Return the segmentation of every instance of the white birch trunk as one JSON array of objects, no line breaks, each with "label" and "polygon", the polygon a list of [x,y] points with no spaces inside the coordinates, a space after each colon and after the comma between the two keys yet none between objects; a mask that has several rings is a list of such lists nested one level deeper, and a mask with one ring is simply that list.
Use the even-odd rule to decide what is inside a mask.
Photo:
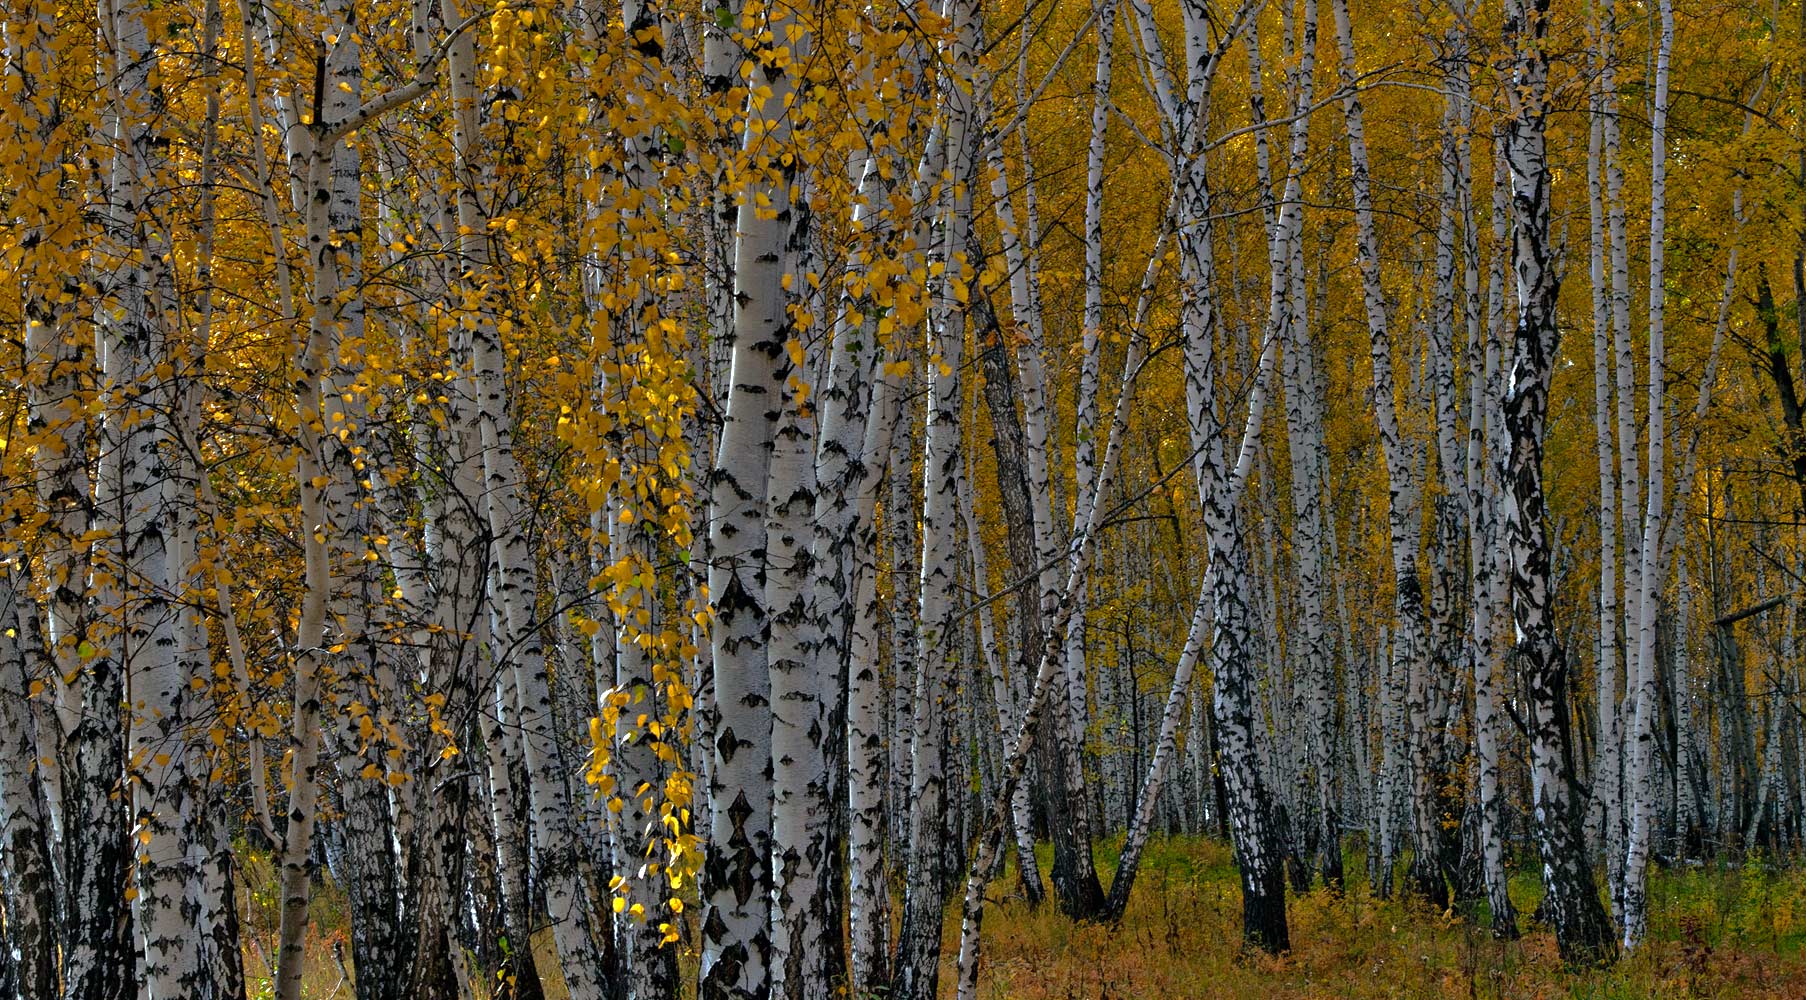
[{"label": "white birch trunk", "polygon": [[[1023,448],[1032,516],[1040,618],[1036,632],[1044,632],[1058,596],[1060,554],[1054,521],[1055,501],[1050,465],[1053,401],[1047,381],[1047,349],[1037,283],[1032,163],[1025,147],[1023,158],[1028,217],[1019,229],[998,141],[985,142],[1001,247],[1008,270],[1013,336],[1023,402]],[[1059,785],[1062,797],[1050,809],[1054,847],[1053,884],[1063,912],[1078,919],[1096,913],[1103,898],[1092,855],[1089,822],[1090,801],[1083,770],[1085,684],[1082,628],[1068,632],[1063,668],[1065,681],[1049,710],[1059,722],[1048,729],[1055,767],[1048,768],[1043,780]],[[1075,490],[1079,504],[1090,502],[1085,492],[1095,487],[1095,445],[1099,342],[1096,330],[1089,330],[1081,345],[1086,354],[1075,404],[1079,428],[1075,436],[1075,478],[1083,485]],[[1098,61],[1094,70],[1092,131],[1087,154],[1087,220],[1101,211],[1104,130],[1113,47],[1109,28],[1100,28]],[[1113,23],[1113,0],[1104,0],[1108,10],[1100,10],[1100,25]],[[1075,506],[1075,519],[1082,521],[1083,509]]]},{"label": "white birch trunk", "polygon": [[29,619],[37,611],[21,599],[15,581],[19,575],[15,556],[0,565],[0,850],[6,861],[0,868],[0,900],[7,916],[4,942],[9,951],[0,961],[10,966],[20,999],[57,996],[59,927],[47,805],[43,793],[39,762],[51,755],[40,747],[31,701],[35,690],[43,698],[54,697],[29,667],[25,638],[30,632]]},{"label": "white birch trunk", "polygon": [[1507,464],[1506,525],[1511,562],[1513,611],[1519,637],[1517,656],[1527,691],[1525,719],[1529,734],[1537,837],[1548,891],[1545,903],[1564,961],[1582,965],[1610,958],[1615,950],[1611,925],[1599,903],[1586,859],[1567,761],[1566,659],[1552,620],[1551,548],[1547,534],[1542,464],[1549,391],[1559,339],[1555,309],[1559,288],[1550,223],[1550,169],[1547,161],[1544,122],[1548,101],[1547,0],[1511,0],[1506,10],[1505,39],[1513,50],[1510,116],[1506,124],[1506,157],[1512,180],[1515,235],[1513,251],[1519,307],[1504,414],[1511,441]]},{"label": "white birch trunk", "polygon": [[[1060,597],[1048,622],[1035,676],[1030,681],[1019,725],[1007,735],[995,797],[981,827],[974,856],[968,869],[961,906],[962,917],[957,960],[957,996],[962,1000],[972,1000],[976,996],[980,938],[987,882],[995,868],[1014,799],[1014,790],[1024,776],[1036,730],[1056,687],[1064,682],[1058,677],[1064,652],[1059,633],[1069,625],[1072,606],[1065,596],[1074,593],[1077,581],[1091,570],[1102,518],[1100,506],[1094,505],[1070,544],[1066,587],[1054,592]],[[1126,427],[1133,378],[1125,376],[1096,480],[1100,495],[1107,494],[1113,483]],[[1128,372],[1134,372],[1141,362],[1132,350]]]},{"label": "white birch trunk", "polygon": [[[877,525],[871,519],[885,467],[896,458],[886,453],[897,418],[899,388],[892,377],[880,376],[873,386],[873,400],[861,449],[864,476],[855,499],[864,523],[855,535],[851,560],[855,585],[846,643],[848,689],[847,742],[848,792],[848,913],[851,987],[856,995],[887,983],[891,928],[889,882],[885,853],[885,777],[889,761],[883,738],[883,720],[887,706],[879,669],[877,624],[879,620]],[[888,475],[904,474],[894,467]]]},{"label": "white birch trunk", "polygon": [[[1628,682],[1636,676],[1638,643],[1630,631],[1640,619],[1642,484],[1637,454],[1636,389],[1635,359],[1630,327],[1630,282],[1620,132],[1620,111],[1616,86],[1617,34],[1615,0],[1602,0],[1600,11],[1600,102],[1610,279],[1610,303],[1616,371],[1619,490],[1618,528],[1622,540],[1620,617],[1612,641],[1620,645],[1621,676]],[[1594,781],[1604,799],[1604,838],[1609,884],[1615,900],[1621,897],[1623,885],[1622,859],[1625,831],[1624,739],[1626,722],[1624,697],[1614,689],[1610,705],[1601,705],[1599,744],[1606,752]]]},{"label": "white birch trunk", "polygon": [[929,307],[928,392],[923,467],[923,496],[915,715],[911,746],[911,822],[904,902],[891,995],[898,1000],[930,1000],[937,995],[941,929],[946,898],[941,858],[947,807],[942,745],[960,634],[966,623],[959,610],[964,601],[957,561],[961,384],[968,299],[977,275],[966,265],[967,243],[971,230],[976,143],[981,127],[976,91],[984,85],[976,66],[977,9],[966,0],[949,0],[945,9],[952,32],[945,49],[949,76],[942,80],[944,174],[934,173],[935,207],[942,219],[931,260],[943,268]]},{"label": "white birch trunk", "polygon": [[916,467],[919,406],[899,385],[898,416],[893,423],[889,447],[890,474],[884,526],[888,551],[891,591],[886,612],[889,635],[889,701],[886,710],[889,769],[886,822],[892,866],[901,867],[908,850],[910,834],[910,792],[914,678],[918,670],[915,612],[917,605],[919,548],[916,485],[920,480]]},{"label": "white birch trunk", "polygon": [[[829,993],[823,939],[828,933],[824,873],[827,856],[828,789],[826,697],[838,681],[838,657],[832,665],[816,655],[826,623],[816,617],[812,548],[818,526],[816,410],[797,395],[807,384],[807,373],[789,359],[779,366],[781,408],[774,430],[767,485],[765,606],[772,617],[766,651],[770,673],[772,802],[771,807],[771,903],[769,923],[772,996],[791,1000],[825,1000]],[[788,236],[792,247],[807,235],[799,222]],[[793,359],[802,353],[798,340],[787,343]],[[789,253],[786,266],[796,267],[795,253]],[[801,58],[800,42],[793,40],[793,52]],[[791,212],[807,218],[799,204]],[[799,285],[808,279],[791,271]]]},{"label": "white birch trunk", "polygon": [[1501,408],[1504,380],[1505,286],[1508,180],[1500,135],[1495,134],[1491,191],[1492,266],[1487,296],[1488,304],[1483,369],[1470,373],[1475,404],[1469,427],[1481,429],[1484,455],[1471,482],[1473,515],[1470,525],[1475,547],[1473,560],[1475,752],[1482,868],[1495,938],[1514,939],[1518,932],[1504,861],[1501,775],[1505,736],[1500,691],[1505,663],[1502,615],[1507,611],[1509,579],[1500,513],[1503,463],[1509,444]]},{"label": "white birch trunk", "polygon": [[159,74],[160,58],[139,5],[128,3],[101,8],[115,91],[107,125],[113,149],[105,240],[116,264],[108,278],[109,316],[100,323],[103,371],[112,387],[103,428],[103,462],[111,474],[101,485],[100,505],[115,526],[111,544],[116,590],[108,614],[116,617],[111,641],[126,683],[135,884],[133,916],[142,963],[137,971],[140,996],[148,1000],[179,996],[198,988],[202,965],[197,941],[181,911],[192,873],[182,815],[189,789],[186,687],[178,633],[179,593],[188,576],[174,553],[179,492],[170,418],[178,397],[174,383],[171,318],[175,288],[161,215],[169,160],[160,120],[167,104]]},{"label": "white birch trunk", "polygon": [[[792,141],[792,117],[784,112],[796,84],[794,69],[774,51],[756,61],[745,136],[747,150],[764,149],[755,159],[755,185],[740,207],[734,256],[734,312],[731,379],[712,487],[710,594],[715,618],[710,636],[718,714],[710,788],[711,834],[703,876],[704,916],[699,995],[706,1000],[767,996],[774,978],[771,940],[772,846],[772,653],[764,645],[778,609],[768,604],[767,521],[772,454],[785,396],[783,361],[792,332],[785,279],[798,212],[790,197],[795,166],[780,167],[776,158]],[[772,37],[790,44],[793,15],[776,11],[769,26]]]},{"label": "white birch trunk", "polygon": [[[999,733],[1008,733],[1016,728],[1019,712],[1003,665],[1007,648],[998,636],[993,614],[994,606],[978,607],[981,653]],[[990,602],[992,597],[990,569],[975,510],[975,501],[966,462],[961,460],[959,502],[974,583],[973,591],[981,601]],[[1026,787],[1019,782],[1011,797],[1012,837],[1025,882],[1030,878],[1039,880],[1038,863],[1034,853],[1033,825]],[[994,781],[986,783],[984,787],[994,787]]]},{"label": "white birch trunk", "polygon": [[[37,669],[51,687],[34,712],[47,726],[41,738],[53,745],[77,724],[80,709],[82,660],[78,652],[88,624],[89,547],[76,544],[88,527],[92,483],[88,466],[89,420],[80,407],[81,377],[94,368],[93,341],[76,333],[69,307],[59,300],[80,293],[75,275],[61,274],[57,262],[47,261],[18,277],[24,326],[26,427],[39,443],[30,457],[38,505],[46,520],[36,533],[42,579],[34,582],[41,594],[26,603],[40,607],[45,616],[44,661]],[[25,5],[7,32],[3,81],[24,97],[15,134],[20,140],[40,143],[46,151],[35,175],[40,184],[56,184],[57,167],[51,154],[59,103],[52,79],[59,65],[56,46],[57,24],[55,4],[41,1]],[[62,843],[62,771],[53,761],[41,769],[51,843]],[[19,245],[29,247],[44,239],[55,220],[52,204],[31,206],[32,196],[19,198],[25,224]]]},{"label": "white birch trunk", "polygon": [[[519,733],[526,776],[534,854],[566,987],[573,1000],[590,1000],[607,990],[606,975],[598,960],[598,930],[581,881],[577,815],[560,766],[542,624],[538,621],[539,573],[527,533],[533,519],[521,500],[528,486],[514,450],[502,329],[492,313],[480,316],[471,331],[471,390],[484,479],[480,506],[493,540],[492,556],[497,570],[489,582],[489,596],[498,630],[492,641],[498,668],[508,673],[516,689]],[[479,129],[478,56],[472,35],[462,34],[447,48],[447,64],[453,108],[455,166],[460,182],[456,208],[459,236],[456,246],[474,294],[488,299],[487,221],[476,197],[487,175]],[[458,24],[466,13],[452,0],[443,4],[447,23]]]},{"label": "white birch trunk", "polygon": [[[1410,685],[1409,710],[1421,717],[1422,685],[1427,656],[1428,626],[1417,562],[1420,545],[1421,493],[1407,445],[1401,438],[1397,417],[1391,334],[1380,270],[1379,246],[1374,221],[1371,178],[1364,126],[1364,112],[1356,87],[1356,61],[1346,0],[1335,0],[1334,7],[1344,91],[1343,105],[1351,159],[1351,184],[1356,208],[1358,257],[1363,281],[1363,296],[1371,343],[1372,403],[1389,482],[1388,520],[1393,573],[1395,630],[1391,641],[1391,683],[1383,690],[1383,698],[1397,699],[1393,686],[1402,683]],[[1400,776],[1399,753],[1418,744],[1422,718],[1412,718],[1408,729],[1402,720],[1382,722],[1379,830],[1381,879],[1374,888],[1383,899],[1389,892],[1397,839],[1392,827],[1395,817],[1393,784]],[[1422,760],[1413,748],[1411,760]]]},{"label": "white birch trunk", "polygon": [[[1211,230],[1211,202],[1202,152],[1209,88],[1222,54],[1248,16],[1247,7],[1214,48],[1209,44],[1211,17],[1201,4],[1184,4],[1187,79],[1181,126],[1177,215],[1183,273],[1181,323],[1185,347],[1185,378],[1196,474],[1209,545],[1214,625],[1212,656],[1215,719],[1220,746],[1220,763],[1228,790],[1230,825],[1241,869],[1244,941],[1275,953],[1290,947],[1285,917],[1281,843],[1260,761],[1263,738],[1256,726],[1256,686],[1247,547],[1239,522],[1239,483],[1246,481],[1241,460],[1232,466],[1226,453],[1224,421],[1217,411],[1215,342],[1218,322]],[[1258,397],[1250,402],[1248,428],[1258,425]],[[1252,453],[1244,438],[1243,460]],[[1262,350],[1262,368],[1267,366],[1268,350]]]},{"label": "white birch trunk", "polygon": [[1660,0],[1661,33],[1656,62],[1652,149],[1649,272],[1648,462],[1647,509],[1643,519],[1642,564],[1638,579],[1638,653],[1635,659],[1633,724],[1627,788],[1630,799],[1621,919],[1625,951],[1637,949],[1648,930],[1647,864],[1655,817],[1655,729],[1660,687],[1656,654],[1657,612],[1664,566],[1659,563],[1664,515],[1665,348],[1664,331],[1665,281],[1665,210],[1670,57],[1674,38],[1674,20],[1671,0]]},{"label": "white birch trunk", "polygon": [[1588,811],[1589,839],[1603,843],[1606,829],[1616,821],[1616,807],[1607,793],[1619,748],[1615,733],[1618,689],[1619,592],[1616,441],[1613,430],[1612,301],[1607,282],[1607,252],[1603,193],[1603,155],[1604,121],[1601,97],[1594,96],[1588,153],[1588,191],[1590,214],[1590,269],[1593,311],[1595,432],[1599,481],[1599,562],[1596,697],[1599,736],[1592,768],[1594,786]]},{"label": "white birch trunk", "polygon": [[1291,820],[1297,842],[1316,846],[1316,863],[1327,885],[1339,884],[1342,874],[1329,749],[1333,724],[1333,661],[1326,631],[1323,493],[1327,463],[1317,361],[1306,314],[1302,243],[1303,224],[1302,181],[1308,147],[1309,110],[1313,101],[1318,14],[1315,0],[1307,0],[1286,47],[1297,54],[1298,63],[1292,70],[1292,114],[1285,195],[1270,242],[1269,263],[1272,274],[1268,335],[1283,339],[1286,422],[1293,521],[1292,541],[1297,607],[1294,700],[1310,722],[1303,728]]}]

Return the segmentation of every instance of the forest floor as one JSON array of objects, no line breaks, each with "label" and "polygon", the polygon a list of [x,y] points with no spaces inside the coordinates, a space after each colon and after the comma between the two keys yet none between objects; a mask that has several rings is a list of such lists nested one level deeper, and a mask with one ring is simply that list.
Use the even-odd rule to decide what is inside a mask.
[{"label": "forest floor", "polygon": [[[1501,942],[1463,917],[1399,900],[1376,901],[1368,890],[1363,857],[1348,857],[1349,891],[1338,894],[1320,890],[1288,900],[1292,950],[1278,959],[1240,955],[1240,887],[1228,844],[1185,837],[1150,843],[1128,912],[1119,928],[1073,923],[1050,906],[1031,913],[1018,898],[1008,900],[987,914],[980,1000],[1140,1000],[1144,998],[1273,998],[1279,1000],[1462,998],[1469,1000],[1588,1000],[1806,998],[1806,871],[1752,864],[1653,871],[1650,886],[1652,940],[1636,954],[1609,969],[1571,973],[1563,970],[1550,932],[1527,921],[1543,891],[1535,868],[1514,870],[1511,890],[1526,933],[1516,942]],[[1116,842],[1099,845],[1097,861],[1106,874],[1114,866]]]},{"label": "forest floor", "polygon": [[[1049,904],[1031,912],[1020,898],[1014,873],[993,886],[985,926],[979,1000],[1152,1000],[1156,998],[1311,1000],[1644,1000],[1806,1000],[1806,869],[1728,863],[1652,872],[1650,942],[1634,956],[1606,970],[1564,972],[1548,929],[1528,924],[1521,940],[1503,943],[1462,917],[1402,901],[1376,901],[1368,891],[1361,856],[1348,857],[1349,890],[1339,894],[1319,890],[1288,901],[1293,950],[1279,959],[1240,954],[1240,884],[1228,844],[1193,837],[1151,842],[1127,914],[1118,928],[1070,921]],[[342,895],[329,885],[315,895],[307,1000],[353,1000],[346,909]],[[253,1000],[267,995],[276,917],[274,886],[267,865],[247,865],[246,972]],[[1512,895],[1522,915],[1531,913],[1542,890],[1534,869],[1518,869],[1512,877]],[[947,915],[942,994],[952,997],[959,916],[956,903]],[[1119,842],[1100,843],[1096,859],[1107,884]],[[549,933],[533,942],[544,969],[553,967]],[[681,958],[685,981],[694,981],[694,954]],[[547,1000],[562,1000],[557,984],[549,984]]]}]

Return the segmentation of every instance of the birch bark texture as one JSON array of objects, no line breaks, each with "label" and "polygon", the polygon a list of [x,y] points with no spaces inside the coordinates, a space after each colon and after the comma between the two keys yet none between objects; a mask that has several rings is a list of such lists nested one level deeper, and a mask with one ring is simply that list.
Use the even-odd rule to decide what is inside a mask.
[{"label": "birch bark texture", "polygon": [[1613,930],[1595,890],[1581,832],[1568,746],[1567,661],[1552,619],[1551,555],[1542,468],[1548,415],[1548,394],[1560,340],[1556,309],[1559,280],[1550,221],[1551,174],[1547,160],[1545,121],[1548,110],[1547,0],[1510,0],[1505,11],[1504,40],[1512,53],[1509,117],[1506,122],[1505,157],[1511,179],[1517,307],[1509,378],[1503,399],[1503,415],[1510,442],[1506,466],[1506,535],[1510,556],[1512,613],[1519,638],[1514,653],[1525,691],[1536,835],[1547,893],[1545,903],[1564,962],[1579,965],[1608,961],[1616,954]]}]

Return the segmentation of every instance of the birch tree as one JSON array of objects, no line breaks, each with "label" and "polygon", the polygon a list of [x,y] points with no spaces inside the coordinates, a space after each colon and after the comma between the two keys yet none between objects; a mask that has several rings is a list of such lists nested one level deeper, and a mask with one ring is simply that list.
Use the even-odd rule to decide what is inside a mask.
[{"label": "birch tree", "polygon": [[[299,996],[337,975],[364,1000],[465,994],[675,997],[693,966],[699,997],[925,996],[1010,991],[996,924],[1054,894],[1061,908],[1022,927],[1140,920],[1164,898],[1176,941],[1214,926],[1183,892],[1135,900],[1171,855],[1234,851],[1244,945],[1277,952],[1323,927],[1288,924],[1284,891],[1340,884],[1343,838],[1361,837],[1374,893],[1406,892],[1513,937],[1512,851],[1535,843],[1547,922],[1570,965],[1598,963],[1665,933],[1652,864],[1759,849],[1784,860],[1804,827],[1794,500],[1771,489],[1775,469],[1806,489],[1806,421],[1795,366],[1797,100],[1791,8],[1699,11],[1508,3],[1501,45],[1480,45],[1472,4],[1429,14],[1331,3],[1337,66],[1318,67],[1318,6],[910,4],[895,8],[581,0],[561,6],[246,0],[233,38],[217,0],[63,6],[25,0],[0,14],[0,383],[0,993],[15,997]],[[1592,370],[1557,353],[1561,310],[1592,324]],[[1589,287],[1562,286],[1569,237],[1588,240]],[[1618,929],[1591,885],[1600,860]],[[1120,843],[1107,893],[1095,857]],[[959,887],[958,955],[943,932]]]},{"label": "birch tree", "polygon": [[1656,806],[1655,769],[1655,730],[1660,684],[1656,652],[1657,608],[1666,565],[1660,561],[1666,485],[1664,478],[1666,385],[1665,366],[1665,228],[1670,56],[1674,41],[1673,6],[1665,0],[1659,5],[1660,33],[1655,67],[1649,253],[1648,460],[1647,506],[1643,521],[1642,564],[1639,574],[1636,672],[1631,690],[1634,696],[1627,786],[1629,793],[1628,839],[1620,917],[1625,951],[1637,949],[1648,931],[1647,868]]},{"label": "birch tree", "polygon": [[0,577],[0,732],[6,735],[0,758],[0,845],[4,845],[9,864],[0,875],[0,896],[8,913],[6,960],[19,997],[51,997],[57,995],[58,980],[57,953],[59,930],[47,808],[36,762],[42,759],[30,702],[34,690],[42,690],[45,681],[33,677],[26,652],[27,616],[21,614],[20,589],[13,583],[19,573],[19,555],[10,553],[4,575]]},{"label": "birch tree", "polygon": [[794,127],[786,105],[796,83],[790,49],[794,14],[775,9],[769,30],[780,43],[757,53],[744,143],[750,152],[770,144],[754,163],[760,182],[739,210],[734,262],[735,308],[731,338],[732,376],[711,486],[711,565],[709,587],[714,616],[710,635],[718,726],[711,771],[710,814],[714,817],[702,889],[705,907],[700,992],[708,999],[765,996],[772,980],[770,928],[771,856],[771,684],[764,638],[775,610],[768,604],[767,525],[771,451],[786,390],[780,366],[792,333],[784,271],[799,220],[793,202],[796,165],[779,163],[775,152],[788,144]]},{"label": "birch tree", "polygon": [[[1290,947],[1285,918],[1283,871],[1270,794],[1260,770],[1253,701],[1255,680],[1249,604],[1248,555],[1239,524],[1240,486],[1253,453],[1252,440],[1246,433],[1241,451],[1231,460],[1216,396],[1216,276],[1211,234],[1211,200],[1205,153],[1209,90],[1222,57],[1254,11],[1247,6],[1213,43],[1209,12],[1197,4],[1183,6],[1187,71],[1182,92],[1174,82],[1148,7],[1138,4],[1133,9],[1156,100],[1177,142],[1172,154],[1176,190],[1175,211],[1182,266],[1181,330],[1184,340],[1184,371],[1194,468],[1209,545],[1214,630],[1211,648],[1216,729],[1228,793],[1229,818],[1242,880],[1244,937],[1248,944],[1276,953]],[[1249,401],[1247,428],[1258,428],[1265,394],[1258,390]],[[1270,342],[1261,349],[1257,384],[1263,385],[1272,365]]]},{"label": "birch tree", "polygon": [[963,0],[949,0],[944,12],[952,32],[945,51],[950,75],[941,82],[941,113],[946,117],[936,125],[942,153],[925,159],[944,163],[944,171],[921,174],[936,203],[938,217],[930,261],[941,270],[928,308],[928,399],[924,447],[918,640],[911,745],[911,814],[902,917],[890,993],[901,1000],[920,1000],[937,996],[941,927],[947,892],[940,873],[940,839],[947,792],[940,747],[953,674],[954,642],[964,624],[959,613],[961,590],[956,558],[959,533],[957,492],[966,310],[975,280],[967,260],[975,179],[975,140],[981,132],[975,91],[983,79],[976,65],[977,7]]},{"label": "birch tree", "polygon": [[109,637],[130,695],[127,750],[131,760],[135,893],[130,894],[142,963],[138,971],[143,992],[151,997],[174,996],[197,989],[202,968],[196,942],[180,913],[191,875],[181,817],[189,789],[186,709],[173,596],[186,578],[185,567],[173,565],[178,495],[168,414],[175,400],[171,321],[174,291],[161,186],[170,166],[161,122],[166,100],[159,71],[160,47],[151,38],[142,8],[131,4],[104,9],[108,59],[117,73],[107,125],[112,151],[108,214],[103,230],[111,271],[105,278],[111,316],[99,329],[103,375],[108,385],[108,409],[103,422],[97,504],[113,533],[107,559],[114,584],[104,602],[114,627]]},{"label": "birch tree", "polygon": [[[1427,662],[1428,622],[1417,559],[1421,543],[1421,493],[1408,443],[1401,436],[1398,419],[1391,322],[1380,267],[1380,251],[1375,225],[1364,111],[1355,83],[1358,77],[1347,0],[1336,0],[1334,11],[1341,59],[1342,99],[1351,164],[1351,188],[1356,210],[1358,257],[1361,269],[1364,307],[1370,336],[1374,417],[1387,471],[1389,488],[1388,521],[1393,577],[1395,630],[1391,638],[1390,684],[1410,684],[1412,701],[1420,701]],[[1394,772],[1390,767],[1380,783],[1382,799],[1380,881],[1375,888],[1383,898],[1390,889],[1392,860],[1388,825],[1391,821],[1389,780]],[[1414,734],[1408,738],[1414,748],[1422,738],[1421,717],[1413,724]],[[1426,755],[1413,752],[1420,764]],[[1382,735],[1391,729],[1382,721]],[[1387,749],[1388,760],[1398,751]]]},{"label": "birch tree", "polygon": [[1549,62],[1544,46],[1548,28],[1548,5],[1540,0],[1514,0],[1506,9],[1504,36],[1512,51],[1510,109],[1504,139],[1512,187],[1513,251],[1518,310],[1502,416],[1511,439],[1506,464],[1506,534],[1510,555],[1512,611],[1519,638],[1515,654],[1527,693],[1526,721],[1530,739],[1537,841],[1548,893],[1545,902],[1564,961],[1580,964],[1610,959],[1615,951],[1611,926],[1598,900],[1584,852],[1567,751],[1566,659],[1551,618],[1551,573],[1542,464],[1546,434],[1549,384],[1560,340],[1554,306],[1560,285],[1551,237],[1546,131]]},{"label": "birch tree", "polygon": [[1502,409],[1505,369],[1506,286],[1509,182],[1502,134],[1494,133],[1491,190],[1491,228],[1493,255],[1488,284],[1486,329],[1482,370],[1470,371],[1472,407],[1469,428],[1479,430],[1482,455],[1471,478],[1470,529],[1479,555],[1472,559],[1475,646],[1473,668],[1476,771],[1482,872],[1495,936],[1509,939],[1517,936],[1516,915],[1504,866],[1502,767],[1504,739],[1501,687],[1505,671],[1501,619],[1508,611],[1509,568],[1503,543],[1502,458],[1509,449]]}]

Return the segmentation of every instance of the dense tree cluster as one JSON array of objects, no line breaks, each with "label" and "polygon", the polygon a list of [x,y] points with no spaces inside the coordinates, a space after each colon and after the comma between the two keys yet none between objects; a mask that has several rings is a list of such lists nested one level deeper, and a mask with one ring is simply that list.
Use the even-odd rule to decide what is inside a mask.
[{"label": "dense tree cluster", "polygon": [[[1288,893],[1344,890],[1346,857],[1363,857],[1374,893],[1406,893],[1512,937],[1526,918],[1548,923],[1569,963],[1609,962],[1649,934],[1648,869],[1726,853],[1806,849],[1806,534],[1806,5],[1466,0],[1386,6],[1338,0],[710,0],[103,0],[13,0],[0,16],[0,998],[104,1000],[304,995],[314,895],[330,879],[349,903],[349,968],[359,1000],[542,995],[553,981],[574,1000],[977,996],[984,908],[1004,891],[1092,922],[1121,918],[1150,837],[1187,831],[1233,842],[1248,947],[1286,950]],[[1514,913],[1507,875],[1535,865],[1548,890],[1536,914]],[[244,905],[251,868],[274,886],[267,928]],[[1092,852],[1114,836],[1122,850],[1107,884]]]}]

